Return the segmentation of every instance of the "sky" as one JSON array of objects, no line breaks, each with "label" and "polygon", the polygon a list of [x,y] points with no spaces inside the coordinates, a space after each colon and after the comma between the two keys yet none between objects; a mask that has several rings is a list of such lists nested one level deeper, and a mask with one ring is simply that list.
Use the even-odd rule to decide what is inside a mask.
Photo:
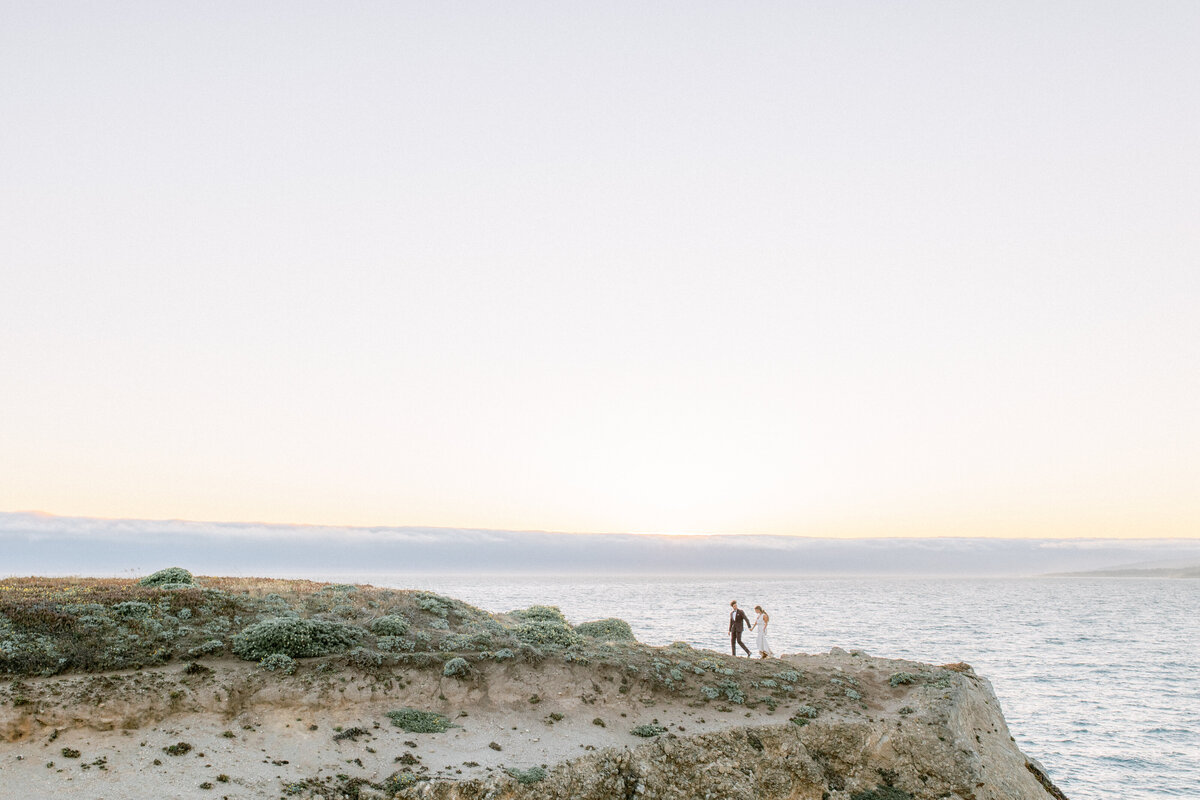
[{"label": "sky", "polygon": [[609,532],[831,536],[1200,537],[1200,269],[1200,105],[1200,5],[1185,2],[829,3],[0,3],[0,509],[89,517]]}]

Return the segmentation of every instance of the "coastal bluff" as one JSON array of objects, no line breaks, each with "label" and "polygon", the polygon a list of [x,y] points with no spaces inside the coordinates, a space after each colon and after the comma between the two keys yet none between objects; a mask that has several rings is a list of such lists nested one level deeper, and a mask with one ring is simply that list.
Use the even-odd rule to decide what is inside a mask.
[{"label": "coastal bluff", "polygon": [[620,619],[570,625],[552,605],[494,615],[433,593],[289,581],[195,578],[181,571],[160,584],[90,579],[25,579],[0,581],[0,796],[76,798],[421,798],[477,800],[515,798],[777,800],[1064,800],[1041,766],[1015,746],[990,683],[966,664],[930,665],[842,651],[750,660],[676,643],[662,648],[638,643]]}]

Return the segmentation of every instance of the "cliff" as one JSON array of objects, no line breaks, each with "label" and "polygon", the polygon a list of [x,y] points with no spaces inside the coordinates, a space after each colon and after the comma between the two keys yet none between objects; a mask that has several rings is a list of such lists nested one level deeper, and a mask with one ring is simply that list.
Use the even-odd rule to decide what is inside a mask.
[{"label": "cliff", "polygon": [[[713,798],[844,800],[1039,800],[1063,797],[1038,766],[1015,747],[990,684],[965,664],[934,666],[842,652],[751,661],[677,644],[659,649],[627,640],[618,620],[571,627],[543,606],[508,615],[487,615],[444,597],[361,588],[354,600],[307,585],[271,605],[291,604],[285,620],[321,619],[322,611],[301,617],[294,609],[332,593],[342,621],[369,609],[360,645],[315,657],[246,659],[256,641],[275,647],[309,647],[315,640],[255,625],[280,617],[248,614],[245,603],[228,611],[244,627],[220,648],[189,647],[195,657],[112,670],[9,676],[0,686],[0,781],[5,797],[112,798],[378,798]],[[31,622],[17,610],[8,617],[10,654]],[[461,648],[491,620],[490,649]],[[410,650],[396,644],[429,630]],[[185,602],[164,594],[176,617]]]}]

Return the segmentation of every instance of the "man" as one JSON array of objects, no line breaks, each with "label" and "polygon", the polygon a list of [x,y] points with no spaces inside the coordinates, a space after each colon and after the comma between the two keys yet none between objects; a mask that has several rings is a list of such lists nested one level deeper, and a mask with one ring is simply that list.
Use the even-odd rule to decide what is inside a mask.
[{"label": "man", "polygon": [[743,627],[749,627],[749,621],[745,613],[738,608],[736,599],[730,603],[732,610],[730,615],[729,630],[731,637],[731,648],[732,654],[736,657],[737,653],[736,648],[740,645],[748,657],[752,657],[750,651],[741,640]]}]

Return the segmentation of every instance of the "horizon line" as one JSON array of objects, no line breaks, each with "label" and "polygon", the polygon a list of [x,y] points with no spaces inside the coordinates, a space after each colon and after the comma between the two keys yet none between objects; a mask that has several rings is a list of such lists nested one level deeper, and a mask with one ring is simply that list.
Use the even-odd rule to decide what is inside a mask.
[{"label": "horizon line", "polygon": [[14,516],[23,515],[50,519],[148,523],[229,526],[253,526],[273,528],[301,528],[358,531],[401,530],[430,530],[434,531],[507,533],[573,536],[610,536],[696,538],[732,538],[747,537],[781,539],[807,539],[845,541],[888,540],[975,540],[1106,541],[1137,541],[1146,542],[1197,541],[1200,535],[1155,537],[1091,535],[1034,536],[1020,535],[1005,536],[976,534],[882,535],[841,536],[794,533],[760,533],[750,532],[728,533],[676,533],[656,531],[603,531],[559,530],[524,528],[489,528],[476,526],[380,524],[371,525],[291,522],[274,522],[259,520],[216,520],[208,519],[125,517],[117,517],[62,514],[40,510],[0,511],[0,516]]}]

